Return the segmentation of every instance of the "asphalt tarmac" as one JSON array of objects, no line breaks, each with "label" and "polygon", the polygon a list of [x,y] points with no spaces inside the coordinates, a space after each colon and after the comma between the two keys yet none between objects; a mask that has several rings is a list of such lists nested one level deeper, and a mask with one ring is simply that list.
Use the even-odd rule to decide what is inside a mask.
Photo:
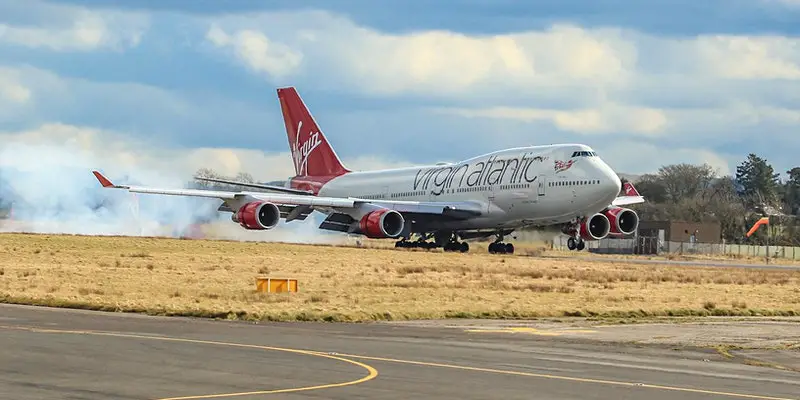
[{"label": "asphalt tarmac", "polygon": [[800,373],[744,364],[714,351],[655,345],[640,346],[543,335],[521,335],[396,324],[252,323],[145,316],[19,306],[0,305],[0,399],[199,399],[222,398],[250,399],[269,398],[296,399],[637,399],[800,399]]},{"label": "asphalt tarmac", "polygon": [[711,260],[695,261],[689,261],[658,259],[647,259],[642,257],[630,258],[596,257],[587,256],[578,258],[568,256],[552,255],[538,256],[541,258],[583,260],[590,262],[620,263],[627,264],[662,265],[676,266],[697,267],[737,268],[746,269],[790,270],[800,270],[800,265],[786,264],[782,264],[780,259],[773,259],[768,263],[759,264],[753,263],[740,263]]}]

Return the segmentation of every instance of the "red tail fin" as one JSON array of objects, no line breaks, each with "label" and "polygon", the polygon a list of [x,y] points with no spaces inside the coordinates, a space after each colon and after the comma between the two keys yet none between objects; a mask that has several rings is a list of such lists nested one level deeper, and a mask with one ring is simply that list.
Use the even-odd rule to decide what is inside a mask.
[{"label": "red tail fin", "polygon": [[277,90],[296,173],[297,176],[318,177],[334,177],[351,172],[342,164],[294,87],[286,87]]},{"label": "red tail fin", "polygon": [[626,196],[636,197],[640,196],[640,194],[630,182],[626,182],[623,186],[623,190]]}]

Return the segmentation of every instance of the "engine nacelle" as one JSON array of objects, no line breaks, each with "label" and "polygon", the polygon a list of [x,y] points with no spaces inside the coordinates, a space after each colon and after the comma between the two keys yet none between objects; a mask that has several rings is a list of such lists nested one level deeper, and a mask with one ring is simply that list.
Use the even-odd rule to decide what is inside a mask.
[{"label": "engine nacelle", "polygon": [[360,228],[363,234],[370,238],[394,238],[399,236],[403,231],[405,222],[403,217],[398,211],[387,209],[379,209],[371,212],[363,216],[360,221]]},{"label": "engine nacelle", "polygon": [[634,211],[630,209],[618,207],[614,207],[605,211],[604,214],[609,220],[611,228],[611,233],[616,234],[628,235],[634,233],[638,229],[639,219],[638,214]]},{"label": "engine nacelle", "polygon": [[599,240],[605,238],[610,233],[611,227],[609,219],[604,214],[598,213],[583,220],[580,224],[580,236],[585,240]]},{"label": "engine nacelle", "polygon": [[231,218],[233,222],[237,222],[244,228],[250,230],[266,230],[274,228],[280,222],[280,210],[275,204],[267,202],[255,201],[246,204],[240,208],[237,212],[233,213]]}]

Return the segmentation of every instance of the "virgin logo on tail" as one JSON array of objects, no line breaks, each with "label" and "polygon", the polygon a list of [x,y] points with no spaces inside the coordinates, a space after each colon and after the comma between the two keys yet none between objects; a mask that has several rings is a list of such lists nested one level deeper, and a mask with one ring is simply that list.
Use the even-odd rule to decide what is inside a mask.
[{"label": "virgin logo on tail", "polygon": [[303,176],[307,175],[308,161],[309,157],[313,150],[317,148],[322,142],[319,136],[319,132],[309,132],[309,138],[305,141],[301,143],[300,140],[301,135],[300,130],[302,126],[302,121],[299,121],[296,132],[296,139],[293,147],[291,150],[293,159],[298,176]]}]

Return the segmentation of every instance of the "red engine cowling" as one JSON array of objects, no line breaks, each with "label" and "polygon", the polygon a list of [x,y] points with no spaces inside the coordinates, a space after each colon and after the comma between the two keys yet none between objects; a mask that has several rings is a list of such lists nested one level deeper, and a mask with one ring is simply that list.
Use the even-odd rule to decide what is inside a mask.
[{"label": "red engine cowling", "polygon": [[604,214],[598,213],[586,218],[580,223],[580,236],[585,240],[599,240],[605,238],[610,233],[611,227],[609,219]]},{"label": "red engine cowling", "polygon": [[280,220],[280,210],[275,204],[267,202],[255,201],[246,204],[238,209],[239,210],[232,215],[231,219],[235,222],[239,223],[243,228],[250,230],[266,230],[274,228]]},{"label": "red engine cowling", "polygon": [[630,209],[618,207],[614,207],[605,211],[604,214],[609,220],[611,229],[610,233],[617,235],[617,234],[628,235],[634,233],[638,229],[639,221],[638,213]]},{"label": "red engine cowling", "polygon": [[398,211],[387,209],[381,209],[369,213],[363,216],[360,221],[360,228],[363,234],[370,238],[391,238],[398,237],[403,231],[405,222],[403,216]]}]

